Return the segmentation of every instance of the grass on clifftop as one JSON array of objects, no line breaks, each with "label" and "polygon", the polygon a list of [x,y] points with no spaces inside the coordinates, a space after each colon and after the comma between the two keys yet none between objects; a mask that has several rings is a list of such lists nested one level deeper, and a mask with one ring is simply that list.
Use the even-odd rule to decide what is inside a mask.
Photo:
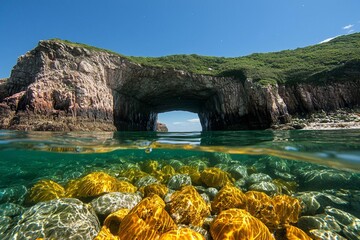
[{"label": "grass on clifftop", "polygon": [[242,57],[231,58],[219,57],[201,56],[193,54],[189,55],[173,55],[161,57],[131,57],[118,54],[111,51],[65,40],[53,39],[52,40],[62,42],[72,46],[82,47],[96,51],[103,51],[125,57],[132,61],[145,66],[149,66],[182,70],[188,71],[194,73],[219,76],[225,76],[234,77],[241,80],[248,78],[252,78],[253,80],[262,84],[287,83],[294,83],[310,81],[317,81],[311,77],[322,72],[327,72],[342,66],[349,61],[356,60],[360,61],[360,33],[356,33],[350,35],[340,36],[326,43],[319,44],[308,47],[269,53],[257,53]]}]

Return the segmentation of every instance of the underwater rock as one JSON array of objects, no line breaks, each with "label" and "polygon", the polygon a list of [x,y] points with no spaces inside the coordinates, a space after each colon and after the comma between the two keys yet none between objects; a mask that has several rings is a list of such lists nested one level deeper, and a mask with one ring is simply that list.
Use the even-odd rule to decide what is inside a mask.
[{"label": "underwater rock", "polygon": [[20,185],[11,187],[7,188],[4,188],[0,189],[0,204],[2,203],[6,203],[10,202],[12,203],[23,204],[26,198],[27,192],[28,194],[28,189],[23,185]]},{"label": "underwater rock", "polygon": [[209,164],[213,166],[217,164],[229,164],[232,160],[231,155],[226,153],[216,152],[214,153],[209,153],[206,155],[209,159]]},{"label": "underwater rock", "polygon": [[336,233],[329,230],[317,229],[313,229],[309,231],[309,235],[315,240],[347,240],[347,239]]},{"label": "underwater rock", "polygon": [[249,186],[253,184],[255,184],[261,182],[271,182],[272,180],[272,179],[269,175],[262,173],[254,173],[250,175],[246,178],[247,183]]},{"label": "underwater rock", "polygon": [[159,240],[205,240],[204,236],[203,236],[199,233],[189,228],[179,228],[181,229],[173,230],[169,231],[165,233],[160,236]]},{"label": "underwater rock", "polygon": [[163,233],[176,229],[177,227],[173,220],[165,210],[165,203],[159,196],[154,194],[152,196],[145,198],[130,211],[122,220],[118,230],[116,231],[118,236],[122,239],[145,239],[154,240],[159,238]]},{"label": "underwater rock", "polygon": [[[277,195],[272,198],[268,198],[263,194],[254,191],[250,194],[246,194],[248,203],[246,209],[254,216],[259,219],[272,231],[297,222],[301,211],[301,206],[299,200],[295,198],[291,197],[287,195]],[[260,205],[254,204],[253,200],[257,200]]]},{"label": "underwater rock", "polygon": [[249,187],[249,190],[254,191],[263,192],[267,194],[272,196],[273,195],[280,193],[279,189],[274,183],[270,182],[267,182],[263,181],[261,182],[260,182],[253,184]]},{"label": "underwater rock", "polygon": [[51,180],[40,180],[30,189],[29,200],[30,202],[35,203],[52,200],[52,199],[61,198],[65,197],[65,189],[59,184]]},{"label": "underwater rock", "polygon": [[167,187],[174,190],[179,190],[182,186],[191,185],[192,185],[191,177],[187,175],[183,174],[175,174],[170,178],[168,182]]},{"label": "underwater rock", "polygon": [[203,161],[202,159],[194,159],[196,160],[191,160],[187,162],[187,165],[191,167],[193,167],[199,170],[200,171],[202,171],[208,167],[208,163]]},{"label": "underwater rock", "polygon": [[[327,193],[339,198],[348,203],[345,207],[345,205],[341,205],[341,206],[346,208],[341,208],[342,210],[349,211],[358,218],[360,218],[360,190],[345,189],[342,189],[338,190],[326,190],[322,192]],[[360,184],[356,185],[360,187]]]},{"label": "underwater rock", "polygon": [[143,171],[149,174],[151,174],[156,173],[158,169],[160,166],[159,167],[159,162],[154,160],[146,160],[148,161],[144,161],[140,163],[141,169]]},{"label": "underwater rock", "polygon": [[352,186],[351,178],[352,174],[348,172],[343,172],[338,170],[332,169],[317,169],[313,170],[303,171],[300,176],[302,180],[301,185],[303,189],[308,190],[315,190],[317,191],[325,189],[333,189],[348,188]]},{"label": "underwater rock", "polygon": [[266,226],[266,225],[246,211],[241,209],[232,208],[221,212],[215,219],[210,228],[210,233],[214,240],[231,239],[247,239],[268,240],[275,239]]},{"label": "underwater rock", "polygon": [[25,210],[26,209],[22,206],[17,204],[11,203],[2,203],[4,204],[0,204],[0,216],[3,216],[12,217],[21,215]]},{"label": "underwater rock", "polygon": [[158,171],[156,174],[156,175],[163,183],[167,183],[172,176],[176,174],[176,172],[174,168],[170,165],[166,165],[162,167],[161,171]]},{"label": "underwater rock", "polygon": [[303,207],[302,214],[305,215],[316,215],[314,214],[319,213],[323,212],[326,206],[331,206],[337,208],[343,209],[347,207],[349,203],[340,198],[330,194],[321,192],[310,191],[308,192],[299,192],[293,195],[297,198],[302,202]]},{"label": "underwater rock", "polygon": [[121,170],[118,177],[124,177],[130,180],[130,182],[134,183],[135,182],[139,179],[143,177],[148,176],[148,173],[146,173],[140,170],[140,168],[136,165],[138,167],[132,167],[122,171]]},{"label": "underwater rock", "polygon": [[188,175],[191,178],[192,184],[196,185],[200,185],[202,184],[201,179],[201,175],[199,171],[196,167],[192,167],[188,166],[184,165],[186,166],[183,166],[179,169],[179,173]]},{"label": "underwater rock", "polygon": [[299,200],[295,198],[291,197],[287,195],[277,195],[272,198],[262,192],[253,191],[249,191],[245,193],[247,199],[246,210],[255,217],[259,219],[272,231],[297,222],[301,211],[301,206]]},{"label": "underwater rock", "polygon": [[227,183],[231,183],[233,182],[228,173],[218,168],[212,167],[213,168],[208,168],[201,172],[201,180],[206,186],[210,187],[214,187],[216,188],[225,186]]},{"label": "underwater rock", "polygon": [[209,203],[211,202],[209,196],[205,193],[201,193],[200,196],[204,199],[207,204],[211,204]]},{"label": "underwater rock", "polygon": [[234,165],[230,165],[227,170],[235,180],[241,179],[242,178],[246,178],[248,176],[247,171],[247,167],[239,164],[232,164]]},{"label": "underwater rock", "polygon": [[239,189],[229,184],[227,184],[221,189],[215,197],[211,204],[211,209],[213,213],[218,214],[223,211],[232,208],[246,208],[247,200],[247,198],[245,194]]},{"label": "underwater rock", "polygon": [[[126,208],[124,208],[116,211],[107,216],[105,220],[104,221],[102,231],[104,232],[101,234],[106,235],[107,235],[110,237],[115,236],[117,237],[120,225],[123,219],[129,214],[130,210]],[[104,240],[108,240],[106,237]],[[98,234],[98,235],[99,236],[101,233]]]},{"label": "underwater rock", "polygon": [[297,222],[297,226],[301,229],[306,232],[308,232],[313,229],[330,230],[328,231],[336,232],[340,232],[341,228],[334,217],[324,214],[317,214],[319,215],[311,216],[301,216]]},{"label": "underwater rock", "polygon": [[180,161],[175,159],[172,159],[168,161],[168,164],[172,166],[176,171],[179,171],[182,166],[184,166],[184,163]]},{"label": "underwater rock", "polygon": [[106,194],[105,194],[95,199],[90,202],[91,205],[94,209],[97,215],[103,216],[104,217],[120,209],[125,208],[131,210],[135,205],[139,203],[142,199],[140,195],[135,193],[129,193],[114,192]]},{"label": "underwater rock", "polygon": [[285,236],[276,236],[276,239],[281,239],[298,240],[312,240],[305,232],[298,228],[294,226],[290,225],[287,225],[285,229]]},{"label": "underwater rock", "polygon": [[360,220],[358,219],[352,223],[346,226],[342,229],[342,232],[346,237],[347,238],[351,240],[356,240],[360,239]]},{"label": "underwater rock", "polygon": [[93,240],[119,240],[121,239],[117,236],[115,236],[111,233],[110,229],[105,226],[103,226],[98,234]]},{"label": "underwater rock", "polygon": [[205,192],[209,197],[211,201],[212,200],[213,200],[218,193],[219,192],[216,188],[210,187],[206,189]]},{"label": "underwater rock", "polygon": [[284,194],[291,195],[295,192],[297,191],[298,186],[297,182],[293,181],[285,181],[282,179],[275,179],[271,182],[274,184],[275,184],[280,192],[280,193]]},{"label": "underwater rock", "polygon": [[294,175],[286,172],[277,171],[279,170],[274,170],[273,173],[274,177],[282,179],[286,181],[294,181],[298,178]]},{"label": "underwater rock", "polygon": [[0,216],[0,239],[6,239],[6,236],[8,232],[9,229],[10,231],[13,222],[12,218],[8,216]]},{"label": "underwater rock", "polygon": [[328,215],[333,216],[337,221],[343,225],[347,225],[351,224],[356,221],[360,221],[360,220],[353,215],[349,213],[333,207],[327,206],[325,209],[325,213]]},{"label": "underwater rock", "polygon": [[136,187],[129,182],[121,181],[103,172],[93,172],[79,179],[75,180],[69,182],[66,191],[66,195],[70,197],[85,198],[98,196],[104,193],[115,192],[136,192]]},{"label": "underwater rock", "polygon": [[143,177],[142,177],[135,182],[135,186],[139,188],[142,187],[146,187],[148,185],[156,183],[159,183],[159,180],[156,178],[152,176],[148,175]]},{"label": "underwater rock", "polygon": [[278,158],[276,157],[268,156],[266,157],[261,159],[261,160],[265,160],[266,159],[268,167],[268,169],[272,170],[273,171],[277,170],[277,171],[286,173],[290,173],[290,168],[289,166],[291,162],[290,161]]},{"label": "underwater rock", "polygon": [[182,224],[201,226],[203,224],[204,218],[210,215],[210,207],[202,197],[196,190],[193,186],[189,185],[183,187],[179,190],[174,192],[169,199],[170,201],[166,203],[166,208],[171,216],[177,224],[181,223]]},{"label": "underwater rock", "polygon": [[268,206],[272,206],[272,198],[263,192],[251,191],[249,191],[245,193],[246,203],[246,207],[245,209],[251,214],[256,217],[260,218],[261,216],[261,210],[268,207]]},{"label": "underwater rock", "polygon": [[246,179],[242,178],[243,179],[239,179],[235,181],[234,186],[244,191],[247,189],[246,186]]},{"label": "underwater rock", "polygon": [[152,194],[156,194],[160,196],[162,199],[167,194],[169,190],[164,184],[155,183],[153,184],[147,185],[144,189],[144,197],[148,197]]},{"label": "underwater rock", "polygon": [[192,230],[198,233],[204,237],[201,239],[210,240],[211,240],[211,237],[210,232],[203,228],[203,227],[191,225],[179,224],[178,223],[178,228],[180,229],[187,228]]},{"label": "underwater rock", "polygon": [[8,239],[35,239],[39,238],[54,239],[93,239],[100,230],[100,226],[99,221],[94,211],[90,206],[83,203],[79,199],[66,198],[61,199],[57,199],[45,202],[38,203],[23,213],[15,226],[8,235]]},{"label": "underwater rock", "polygon": [[214,165],[214,168],[217,168],[222,170],[226,172],[228,171],[229,166],[228,165],[223,163],[219,163],[219,164]]}]

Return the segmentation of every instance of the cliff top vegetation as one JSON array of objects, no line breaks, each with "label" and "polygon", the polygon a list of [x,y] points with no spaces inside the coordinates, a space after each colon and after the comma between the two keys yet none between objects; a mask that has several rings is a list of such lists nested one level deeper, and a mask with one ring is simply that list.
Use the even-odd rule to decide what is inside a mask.
[{"label": "cliff top vegetation", "polygon": [[188,55],[173,55],[161,57],[142,57],[124,56],[111,51],[79,43],[70,42],[66,40],[52,39],[54,41],[59,41],[73,46],[82,47],[95,51],[104,51],[113,54],[117,54],[141,65],[146,66],[177,69],[199,74],[234,77],[244,81],[247,78],[251,78],[256,82],[263,84],[288,83],[289,84],[310,81],[316,81],[315,76],[322,76],[326,73],[335,71],[349,62],[355,62],[360,63],[360,33],[356,33],[348,35],[340,36],[328,42],[293,50],[286,50],[278,52],[262,53],[255,53],[247,56],[226,58],[224,57],[202,56],[194,54]]}]

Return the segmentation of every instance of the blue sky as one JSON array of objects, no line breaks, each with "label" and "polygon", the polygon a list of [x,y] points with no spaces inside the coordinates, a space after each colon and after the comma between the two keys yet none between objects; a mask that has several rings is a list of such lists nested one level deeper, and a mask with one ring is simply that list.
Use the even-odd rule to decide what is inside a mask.
[{"label": "blue sky", "polygon": [[[43,39],[60,38],[108,49],[127,55],[142,56],[160,56],[174,54],[194,54],[217,56],[241,56],[256,52],[266,52],[290,49],[316,44],[326,39],[341,35],[360,31],[360,0],[256,0],[250,1],[228,0],[133,0],[129,1],[121,0],[95,0],[64,0],[60,1],[42,0],[1,0],[0,5],[0,78],[8,77],[19,56],[35,47],[38,41]],[[185,122],[197,116],[174,113],[178,117],[172,122]]]}]

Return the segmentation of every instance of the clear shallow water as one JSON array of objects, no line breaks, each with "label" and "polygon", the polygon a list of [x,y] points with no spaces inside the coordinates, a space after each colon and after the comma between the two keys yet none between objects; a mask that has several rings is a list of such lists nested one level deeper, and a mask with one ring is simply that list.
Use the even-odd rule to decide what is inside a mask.
[{"label": "clear shallow water", "polygon": [[[317,192],[324,192],[338,197],[340,192],[348,192],[354,197],[351,201],[347,198],[342,199],[348,202],[341,209],[360,218],[360,130],[328,130],[326,131],[263,131],[171,133],[125,132],[103,133],[104,132],[82,133],[19,132],[15,131],[0,131],[0,216],[2,212],[1,204],[15,203],[27,207],[26,199],[32,186],[40,180],[50,179],[64,186],[73,180],[95,171],[102,171],[116,177],[121,177],[120,171],[129,163],[139,164],[151,160],[159,161],[163,165],[174,159],[190,164],[197,159],[206,163],[208,167],[218,167],[224,169],[237,163],[247,168],[248,176],[252,173],[264,173],[272,178],[297,184],[296,190],[282,190],[284,194],[294,195],[308,191]],[[250,189],[248,182],[238,187],[245,191]],[[221,162],[224,155],[230,157],[231,162]],[[324,210],[318,210],[311,214],[320,213]],[[216,153],[222,153],[221,157]],[[277,193],[269,192],[269,195]]]}]

